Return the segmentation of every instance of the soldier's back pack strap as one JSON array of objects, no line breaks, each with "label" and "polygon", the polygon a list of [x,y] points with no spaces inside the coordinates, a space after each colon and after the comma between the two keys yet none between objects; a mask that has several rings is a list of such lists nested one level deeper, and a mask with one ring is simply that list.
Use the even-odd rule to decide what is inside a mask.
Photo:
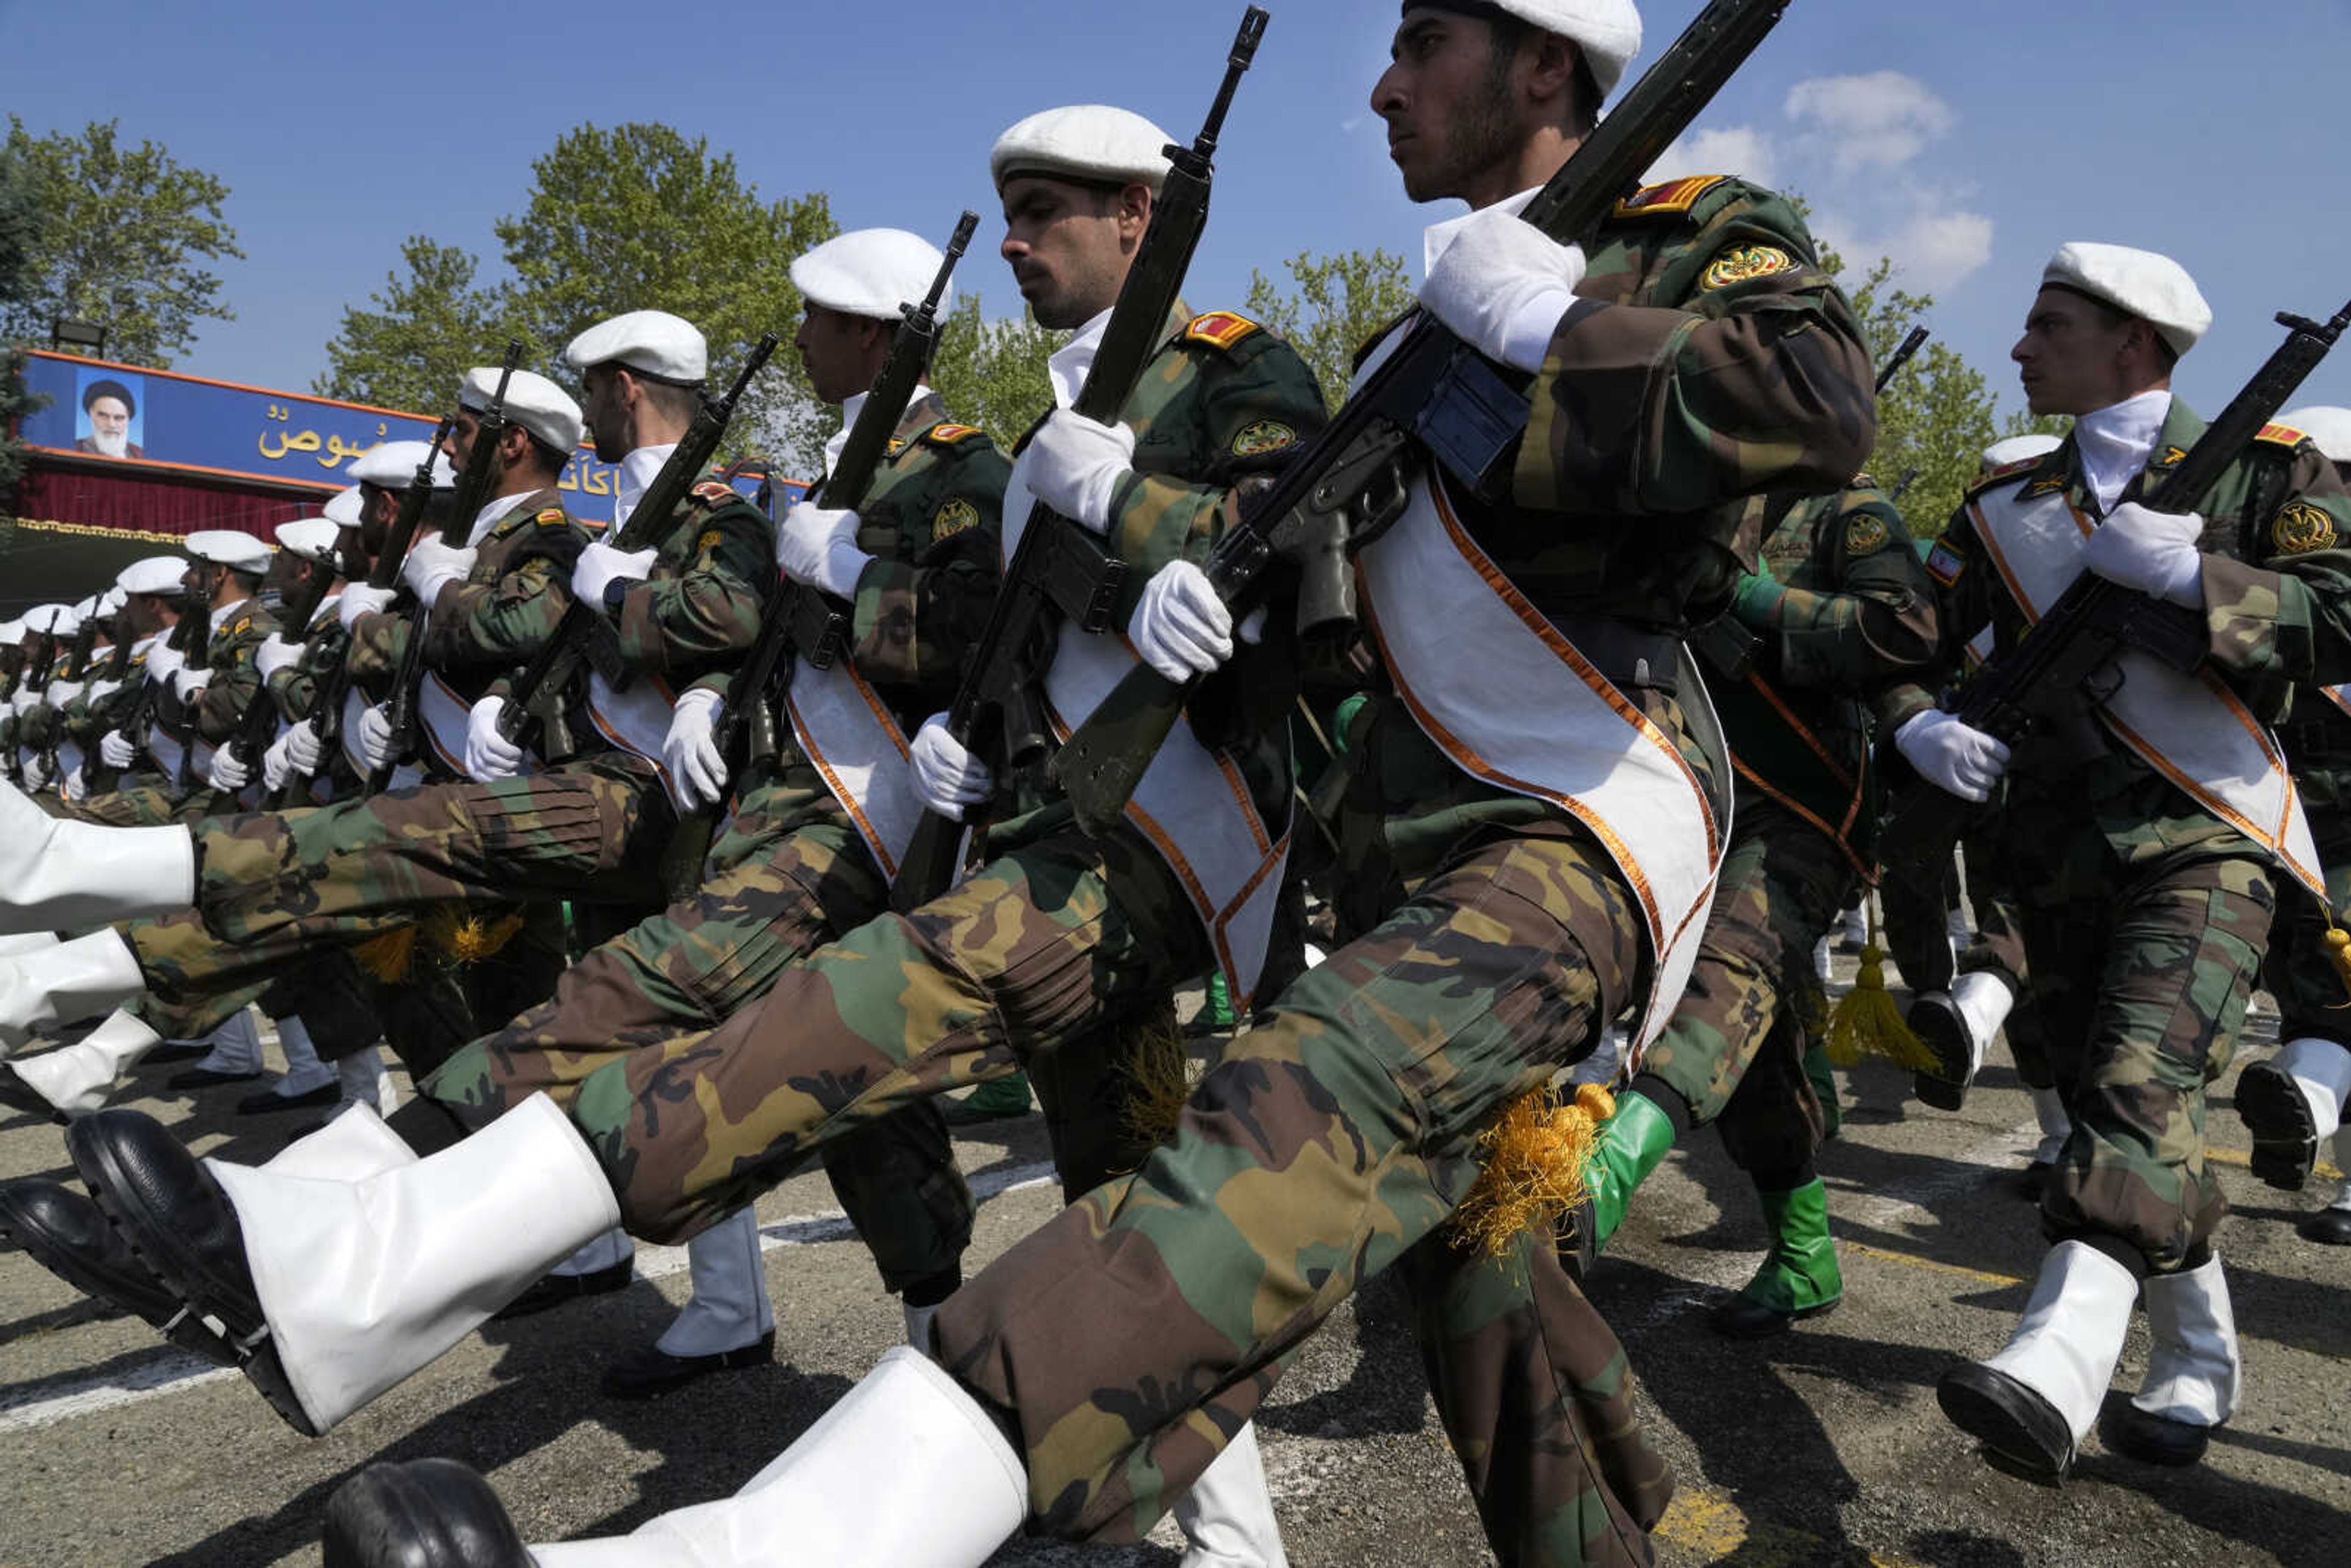
[{"label": "soldier's back pack strap", "polygon": [[[1298,563],[1302,578],[1299,607],[1301,633],[1323,633],[1353,621],[1354,606],[1348,557],[1402,516],[1422,452],[1481,499],[1498,499],[1531,413],[1525,378],[1498,368],[1424,310],[1407,316],[1395,349],[1222,536],[1206,571],[1238,619],[1253,606],[1268,568],[1279,558]],[[1562,242],[1579,241],[1604,222],[1776,26],[1791,0],[1714,0],[1604,120],[1521,212],[1524,220]],[[1099,833],[1115,823],[1198,682],[1172,683],[1140,664],[1062,746],[1056,768],[1081,826]]]}]

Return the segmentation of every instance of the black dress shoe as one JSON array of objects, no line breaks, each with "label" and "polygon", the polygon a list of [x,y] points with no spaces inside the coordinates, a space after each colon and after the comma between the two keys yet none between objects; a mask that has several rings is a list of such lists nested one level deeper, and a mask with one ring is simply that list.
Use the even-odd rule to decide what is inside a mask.
[{"label": "black dress shoe", "polygon": [[26,1178],[0,1185],[0,1232],[16,1240],[35,1260],[86,1295],[134,1313],[163,1333],[168,1340],[225,1367],[236,1365],[235,1349],[183,1306],[177,1296],[138,1259],[89,1198],[57,1182],[42,1178]]},{"label": "black dress shoe", "polygon": [[1793,1323],[1826,1314],[1839,1305],[1837,1299],[1796,1311],[1783,1311],[1742,1293],[1733,1295],[1712,1310],[1708,1322],[1714,1332],[1727,1338],[1750,1340],[1771,1337],[1788,1332]]},{"label": "black dress shoe", "polygon": [[208,1041],[169,1041],[147,1052],[141,1060],[141,1065],[150,1067],[172,1065],[199,1060],[210,1054],[212,1049]]},{"label": "black dress shoe", "polygon": [[5,1061],[0,1061],[0,1103],[16,1111],[46,1119],[59,1124],[68,1124],[69,1118],[18,1075],[13,1066]]},{"label": "black dress shoe", "polygon": [[2043,1200],[2049,1184],[2054,1178],[2055,1162],[2036,1160],[2031,1162],[2023,1168],[2017,1184],[2018,1195],[2036,1204]]},{"label": "black dress shoe", "polygon": [[240,1072],[223,1072],[215,1070],[198,1068],[176,1073],[167,1080],[165,1086],[168,1090],[183,1092],[208,1088],[229,1083],[253,1082],[263,1076],[258,1070]]},{"label": "black dress shoe", "polygon": [[67,1150],[100,1209],[141,1259],[182,1301],[213,1323],[241,1354],[240,1369],[288,1424],[308,1437],[319,1433],[302,1409],[277,1354],[246,1258],[242,1232],[234,1207],[210,1173],[154,1118],[135,1111],[108,1110],[73,1121],[66,1134]]},{"label": "black dress shoe", "polygon": [[1916,998],[1906,1018],[1910,1029],[1938,1060],[1938,1071],[1914,1074],[1914,1094],[1921,1103],[1941,1111],[1955,1112],[1963,1108],[1972,1061],[1972,1048],[1967,1026],[1954,999],[1945,993],[1931,993]]},{"label": "black dress shoe", "polygon": [[2124,1402],[2102,1422],[2102,1437],[2108,1448],[2141,1462],[2171,1467],[2185,1467],[2199,1462],[2207,1448],[2210,1428],[2147,1413],[2130,1402]]},{"label": "black dress shoe", "polygon": [[632,1348],[608,1365],[600,1383],[601,1391],[609,1397],[623,1399],[646,1399],[670,1393],[707,1375],[770,1363],[776,1336],[772,1329],[749,1346],[705,1355],[674,1356],[652,1343]]},{"label": "black dress shoe", "polygon": [[2249,1166],[2254,1175],[2275,1189],[2298,1192],[2305,1185],[2317,1155],[2317,1130],[2307,1101],[2294,1079],[2270,1060],[2250,1064],[2241,1075],[2234,1097],[2235,1108],[2253,1138]]},{"label": "black dress shoe", "polygon": [[1968,1362],[1945,1374],[1938,1385],[1938,1400],[1947,1418],[1981,1442],[1996,1459],[2025,1477],[2053,1484],[2064,1479],[2074,1459],[2072,1431],[2063,1416],[2039,1393],[2010,1375],[1983,1364]]},{"label": "black dress shoe", "polygon": [[339,1083],[330,1082],[316,1089],[295,1095],[281,1095],[274,1088],[244,1096],[236,1103],[235,1113],[240,1115],[321,1107],[336,1103],[340,1096]]},{"label": "black dress shoe", "polygon": [[2351,1246],[2351,1208],[2329,1207],[2309,1217],[2298,1228],[2298,1233],[2304,1239],[2322,1245]]},{"label": "black dress shoe", "polygon": [[633,1259],[625,1259],[615,1264],[582,1274],[548,1274],[539,1279],[493,1316],[500,1322],[527,1317],[581,1298],[623,1291],[633,1281]]},{"label": "black dress shoe", "polygon": [[455,1459],[430,1458],[413,1462],[372,1464],[338,1488],[329,1500],[323,1542],[325,1568],[531,1568],[532,1560],[508,1515],[483,1477]]}]

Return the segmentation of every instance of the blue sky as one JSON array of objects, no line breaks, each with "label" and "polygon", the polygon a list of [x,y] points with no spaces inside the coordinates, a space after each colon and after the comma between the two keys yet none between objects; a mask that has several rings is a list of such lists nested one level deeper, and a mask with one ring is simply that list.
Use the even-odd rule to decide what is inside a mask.
[{"label": "blue sky", "polygon": [[[38,132],[108,117],[225,178],[246,259],[224,272],[236,322],[209,325],[182,367],[220,378],[301,389],[319,371],[341,308],[379,286],[412,231],[493,256],[492,220],[522,205],[530,162],[572,124],[661,118],[729,151],[767,194],[827,190],[844,225],[893,225],[939,235],[967,204],[988,220],[959,281],[1002,313],[1018,304],[999,260],[985,153],[999,130],[1029,110],[1070,100],[1118,101],[1188,139],[1206,106],[1242,5],[1237,1],[1037,0],[759,5],[470,5],[41,4],[0,0],[0,57],[11,64],[5,106]],[[1796,0],[1778,34],[1708,115],[1686,159],[1712,172],[1754,172],[1810,198],[1822,229],[1856,259],[1886,251],[1940,301],[1932,324],[2013,396],[2004,355],[2046,256],[2064,239],[2099,239],[2169,250],[2196,274],[2220,315],[2214,335],[2182,365],[2181,390],[2208,411],[2225,399],[2277,341],[2276,309],[2329,313],[2351,295],[2351,211],[2342,186],[2341,76],[2351,55],[2351,0],[2278,0],[2244,9],[2200,0]],[[1299,252],[1384,246],[1417,263],[1419,228],[1448,213],[1404,201],[1366,102],[1397,13],[1393,0],[1272,0],[1273,26],[1226,134],[1216,210],[1187,294],[1199,308],[1238,305],[1251,272]],[[1652,56],[1698,9],[1695,0],[1645,5]],[[2351,402],[2351,348],[2303,400]]]}]

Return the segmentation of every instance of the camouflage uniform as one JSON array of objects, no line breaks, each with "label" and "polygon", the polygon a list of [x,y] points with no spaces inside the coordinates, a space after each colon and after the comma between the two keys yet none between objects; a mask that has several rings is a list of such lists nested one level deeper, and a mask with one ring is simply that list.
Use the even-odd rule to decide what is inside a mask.
[{"label": "camouflage uniform", "polygon": [[[590,952],[560,980],[552,999],[469,1047],[422,1086],[425,1092],[460,1105],[511,1104],[541,1089],[568,1104],[583,1077],[614,1055],[715,1027],[759,1000],[796,959],[887,909],[888,882],[843,808],[785,727],[780,758],[745,783],[726,829],[707,857],[699,893]],[[983,432],[948,423],[935,396],[910,406],[860,516],[859,546],[873,558],[857,582],[848,656],[889,704],[904,732],[947,704],[999,580],[1001,506],[1009,464]],[[974,1208],[938,1108],[925,1101],[824,1147],[827,1174],[893,1292],[955,1268],[969,1239]]]},{"label": "camouflage uniform", "polygon": [[[274,612],[258,598],[244,600],[219,619],[206,643],[208,680],[194,706],[182,702],[171,682],[159,682],[150,706],[151,724],[192,750],[199,738],[209,747],[218,747],[235,734],[245,707],[260,687],[256,654],[261,643],[279,630]],[[68,809],[78,819],[117,826],[149,826],[196,821],[239,809],[234,797],[211,787],[201,761],[192,758],[186,770],[190,787],[182,794],[177,778],[146,770],[153,761],[152,753],[117,781],[115,789]],[[122,723],[129,720],[145,669],[145,654],[134,653],[132,672],[115,696]]]},{"label": "camouflage uniform", "polygon": [[[2016,888],[2032,984],[2025,1001],[2036,1015],[2074,1132],[2043,1198],[2043,1226],[2053,1240],[2101,1239],[2133,1249],[2157,1274],[2199,1266],[2227,1205],[2204,1156],[2205,1088],[2225,1070],[2267,946],[2281,879],[2266,852],[2115,742],[2088,714],[2014,748],[1998,832],[2017,856],[2029,845],[2034,872]],[[2202,505],[2207,668],[2225,677],[2258,716],[2274,718],[2297,684],[2341,678],[2351,622],[2351,500],[2309,442],[2274,428],[2232,465]],[[1989,623],[2001,652],[2015,645],[2025,623],[1979,541],[1970,503],[1962,507],[1928,566],[1939,582],[1944,667]],[[2100,516],[2069,441],[2043,460],[1995,474],[1971,494],[2008,486],[2060,489],[2085,517]],[[2175,398],[2147,470],[2125,497],[2158,482],[2205,431],[2203,422]],[[1929,705],[1922,689],[1897,704],[1896,722]]]}]

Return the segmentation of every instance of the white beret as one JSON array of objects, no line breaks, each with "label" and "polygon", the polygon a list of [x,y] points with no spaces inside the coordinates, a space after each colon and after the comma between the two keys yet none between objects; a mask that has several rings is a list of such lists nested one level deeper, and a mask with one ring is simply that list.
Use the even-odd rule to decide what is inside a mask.
[{"label": "white beret", "polygon": [[358,528],[362,520],[362,497],[359,486],[347,487],[329,499],[324,507],[323,517],[339,528]]},{"label": "white beret", "polygon": [[[1644,26],[1634,0],[1491,0],[1493,6],[1543,31],[1559,34],[1580,46],[1604,98],[1613,91],[1641,48]],[[1441,9],[1479,9],[1445,5],[1444,0],[1405,0],[1405,12],[1426,3]]]},{"label": "white beret", "polygon": [[618,363],[660,380],[688,384],[700,383],[707,375],[707,349],[704,336],[694,325],[673,314],[657,310],[637,310],[610,319],[581,332],[567,347],[564,359],[575,369],[582,371],[600,364]]},{"label": "white beret", "polygon": [[2282,414],[2277,423],[2308,434],[2325,457],[2335,464],[2351,463],[2351,409],[2323,405],[2311,405]]},{"label": "white beret", "polygon": [[274,532],[282,548],[307,559],[331,567],[337,565],[335,548],[340,530],[338,525],[328,517],[299,519],[277,526]]},{"label": "white beret", "polygon": [[110,589],[99,601],[99,614],[110,616],[117,613],[123,608],[128,597],[126,591],[118,584]]},{"label": "white beret", "polygon": [[[352,462],[345,471],[348,478],[389,489],[406,489],[428,450],[428,443],[420,439],[382,442]],[[456,477],[444,451],[435,454],[432,479],[435,488],[454,488]]]},{"label": "white beret", "polygon": [[165,555],[143,558],[124,568],[118,575],[117,586],[129,593],[174,597],[183,591],[183,579],[188,563],[183,557]]},{"label": "white beret", "polygon": [[0,624],[0,642],[12,644],[20,643],[27,631],[24,618]]},{"label": "white beret", "polygon": [[1026,118],[1004,132],[991,152],[991,172],[998,192],[1015,175],[1037,175],[1097,183],[1142,183],[1157,192],[1171,167],[1165,150],[1172,139],[1153,122],[1129,110],[1101,105],[1079,105],[1047,110]]},{"label": "white beret", "polygon": [[2061,437],[2044,434],[2029,434],[2001,440],[1986,448],[1981,456],[1981,465],[1985,472],[2047,455],[2064,444]]},{"label": "white beret", "polygon": [[[504,410],[506,416],[559,452],[569,455],[580,440],[585,427],[579,405],[560,386],[542,375],[517,369],[507,382]],[[460,405],[477,414],[489,409],[503,372],[502,367],[475,367],[464,374],[458,393]]]},{"label": "white beret", "polygon": [[809,302],[852,316],[893,321],[902,319],[906,307],[925,298],[945,261],[944,254],[922,237],[901,229],[877,228],[843,234],[798,257],[789,267],[790,280]]},{"label": "white beret", "polygon": [[78,630],[80,620],[71,606],[62,603],[51,603],[35,607],[26,613],[26,624],[36,632],[45,631],[58,635],[68,635]]},{"label": "white beret", "polygon": [[2185,355],[2211,327],[2214,314],[2192,278],[2179,263],[2159,254],[2111,245],[2078,242],[2062,246],[2045,267],[2043,284],[2066,287],[2151,324],[2177,355]]},{"label": "white beret", "polygon": [[257,572],[266,568],[271,553],[271,547],[253,536],[236,530],[199,530],[186,537],[184,547],[191,555],[201,560],[230,567],[241,571]]}]

